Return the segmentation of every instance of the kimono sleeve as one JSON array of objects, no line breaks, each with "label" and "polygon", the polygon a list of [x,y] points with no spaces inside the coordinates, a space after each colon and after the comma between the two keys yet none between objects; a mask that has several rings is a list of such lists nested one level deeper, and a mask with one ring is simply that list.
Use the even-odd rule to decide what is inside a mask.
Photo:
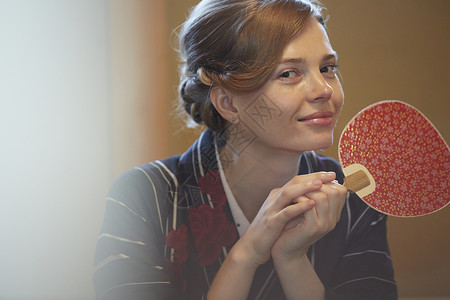
[{"label": "kimono sleeve", "polygon": [[167,213],[167,185],[161,177],[151,171],[136,168],[121,175],[113,184],[108,194],[103,225],[98,239],[94,262],[93,281],[97,299],[182,299],[171,280],[171,273],[166,267],[164,258],[166,230],[164,218]]},{"label": "kimono sleeve", "polygon": [[374,210],[368,206],[356,195],[353,194],[347,202],[349,218],[346,246],[343,255],[334,270],[330,284],[331,289],[327,299],[344,299],[348,300],[355,299],[378,299],[391,300],[398,299],[393,267],[386,235],[386,222],[387,216]]},{"label": "kimono sleeve", "polygon": [[[391,300],[398,299],[393,267],[387,239],[387,216],[373,209],[366,204],[355,194],[349,193],[339,222],[334,237],[340,240],[329,246],[334,252],[321,255],[332,258],[333,264],[331,273],[326,281],[327,300],[380,300]],[[336,171],[338,181],[343,184],[344,175],[339,164],[333,159],[317,155],[316,159],[319,170]],[[333,246],[339,245],[335,250]]]}]

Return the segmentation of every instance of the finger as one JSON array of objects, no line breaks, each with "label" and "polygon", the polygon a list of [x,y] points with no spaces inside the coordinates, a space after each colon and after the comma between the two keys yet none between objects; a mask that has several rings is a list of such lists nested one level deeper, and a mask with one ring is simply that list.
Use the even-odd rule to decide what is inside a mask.
[{"label": "finger", "polygon": [[277,223],[282,223],[286,225],[292,220],[299,217],[305,213],[306,212],[310,210],[315,206],[315,202],[311,200],[305,200],[298,203],[295,203],[286,207],[278,212],[273,216],[277,219]]},{"label": "finger", "polygon": [[[312,190],[318,190],[313,188],[321,186],[321,184],[330,182],[336,178],[336,174],[333,172],[319,172],[315,173],[296,176],[293,178],[280,189],[272,190],[271,195],[274,195],[271,199],[277,200],[278,206],[274,207],[280,209],[290,203],[289,199],[296,197],[302,193],[308,192]],[[303,184],[313,185],[311,189],[307,188],[306,189],[299,186]]]},{"label": "finger", "polygon": [[289,230],[293,228],[301,225],[302,221],[304,218],[304,214],[301,215],[295,218],[290,220],[286,225],[284,229],[285,230]]},{"label": "finger", "polygon": [[[290,220],[286,225],[284,229],[287,230],[291,229],[300,225],[302,221],[303,218],[304,220],[304,213],[302,213],[302,214]],[[303,195],[294,199],[293,198],[292,204],[300,203],[303,202],[307,201],[311,201],[311,199],[307,198],[307,197]]]},{"label": "finger", "polygon": [[320,191],[307,194],[306,196],[316,201],[316,209],[320,220],[329,222],[330,226],[334,226],[337,222],[339,220],[342,209],[345,202],[346,189],[342,186],[336,182],[333,182],[322,185]]},{"label": "finger", "polygon": [[317,172],[315,173],[306,174],[302,175],[298,175],[292,178],[288,183],[289,184],[290,183],[294,184],[307,181],[319,180],[323,183],[327,183],[332,181],[336,179],[336,173],[334,172]]},{"label": "finger", "polygon": [[347,189],[336,181],[333,181],[333,182],[325,184],[322,188],[321,190],[327,193],[329,198],[330,209],[335,212],[335,217],[336,215],[337,220],[339,220],[343,207],[345,203],[347,193]]},{"label": "finger", "polygon": [[317,220],[319,220],[322,222],[326,220],[328,222],[330,219],[330,213],[329,206],[328,197],[327,193],[322,190],[324,190],[324,186],[322,186],[320,190],[308,193],[305,196],[315,201],[315,208]]},{"label": "finger", "polygon": [[271,204],[271,208],[275,210],[280,210],[284,208],[293,202],[293,200],[298,198],[307,193],[314,191],[318,191],[322,186],[322,181],[318,180],[303,182],[295,184],[287,184],[279,190]]},{"label": "finger", "polygon": [[306,201],[311,200],[309,198],[303,195],[301,196],[300,196],[292,200],[292,203],[299,203],[303,201]]}]

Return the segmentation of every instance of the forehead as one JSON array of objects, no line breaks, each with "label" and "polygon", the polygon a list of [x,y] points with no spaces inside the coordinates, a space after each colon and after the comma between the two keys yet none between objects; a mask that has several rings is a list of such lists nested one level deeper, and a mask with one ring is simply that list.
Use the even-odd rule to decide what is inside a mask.
[{"label": "forehead", "polygon": [[304,30],[297,36],[289,42],[283,52],[282,60],[288,59],[301,58],[312,58],[317,56],[321,58],[325,55],[332,54],[336,54],[332,47],[325,29],[319,22],[315,20],[310,20]]}]

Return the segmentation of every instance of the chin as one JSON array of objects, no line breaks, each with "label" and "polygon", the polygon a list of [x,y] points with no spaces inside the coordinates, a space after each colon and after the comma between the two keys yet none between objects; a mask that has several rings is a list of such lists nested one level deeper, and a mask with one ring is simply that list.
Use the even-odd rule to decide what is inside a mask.
[{"label": "chin", "polygon": [[323,150],[329,148],[333,143],[333,139],[331,138],[332,139],[328,139],[321,141],[316,141],[311,143],[312,146],[310,150]]}]

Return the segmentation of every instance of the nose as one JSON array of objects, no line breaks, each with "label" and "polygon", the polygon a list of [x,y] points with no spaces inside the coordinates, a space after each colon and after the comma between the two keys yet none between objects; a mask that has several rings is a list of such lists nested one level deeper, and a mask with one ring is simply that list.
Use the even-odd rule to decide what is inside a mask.
[{"label": "nose", "polygon": [[308,99],[313,102],[322,101],[328,101],[332,96],[334,92],[333,88],[332,87],[326,80],[321,72],[318,72],[314,74],[311,74],[309,82],[310,92],[309,90],[309,95]]}]

